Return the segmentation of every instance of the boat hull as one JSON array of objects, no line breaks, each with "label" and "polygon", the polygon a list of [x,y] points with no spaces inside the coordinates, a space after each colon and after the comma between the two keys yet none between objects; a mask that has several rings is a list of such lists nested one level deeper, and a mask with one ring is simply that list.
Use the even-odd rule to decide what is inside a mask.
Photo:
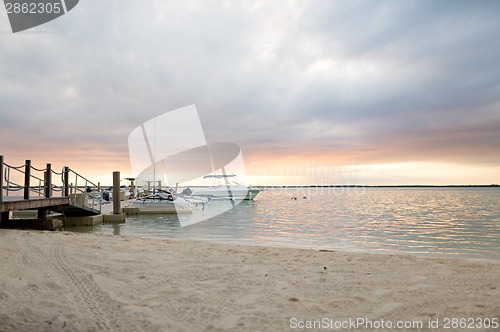
[{"label": "boat hull", "polygon": [[222,186],[217,188],[212,188],[200,189],[193,191],[192,195],[195,196],[207,197],[213,200],[221,199],[224,200],[230,199],[237,200],[252,200],[260,193],[261,189],[247,188],[234,188],[230,187],[229,190],[226,186]]},{"label": "boat hull", "polygon": [[141,200],[137,200],[133,202],[133,207],[139,209],[139,212],[146,212],[153,213],[151,212],[160,213],[192,213],[192,209],[190,203],[184,201],[180,202],[172,201],[153,201]]}]

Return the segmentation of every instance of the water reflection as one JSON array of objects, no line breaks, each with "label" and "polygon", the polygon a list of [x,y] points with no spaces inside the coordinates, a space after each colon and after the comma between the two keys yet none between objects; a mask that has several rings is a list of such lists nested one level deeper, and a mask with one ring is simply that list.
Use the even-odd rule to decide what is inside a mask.
[{"label": "water reflection", "polygon": [[[369,188],[364,190],[343,188],[342,192],[329,191],[325,192],[301,190],[269,190],[261,193],[256,201],[243,202],[235,208],[208,220],[186,227],[181,227],[176,216],[136,216],[127,218],[127,223],[119,225],[103,225],[89,230],[97,233],[165,238],[182,238],[246,244],[301,247],[323,249],[342,249],[409,252],[462,255],[467,257],[500,258],[500,190],[496,188],[399,188],[395,189]],[[218,209],[217,202],[212,202],[205,209]],[[206,213],[195,209],[194,213]]]},{"label": "water reflection", "polygon": [[114,223],[112,225],[113,231],[113,235],[120,235],[120,224]]}]

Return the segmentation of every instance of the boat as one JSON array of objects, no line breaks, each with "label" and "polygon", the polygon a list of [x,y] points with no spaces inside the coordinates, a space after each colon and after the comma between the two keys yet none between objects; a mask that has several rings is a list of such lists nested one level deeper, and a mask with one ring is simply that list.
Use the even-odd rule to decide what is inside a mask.
[{"label": "boat", "polygon": [[192,213],[191,203],[185,199],[174,195],[170,192],[160,192],[153,194],[137,198],[132,203],[133,207],[138,208],[141,212],[162,213]]},{"label": "boat", "polygon": [[212,184],[208,187],[190,189],[191,191],[191,196],[200,197],[205,197],[214,200],[220,199],[221,200],[252,200],[260,193],[261,189],[256,188],[249,186],[247,186],[240,182],[235,174],[211,174],[203,176],[203,179],[212,180]]}]

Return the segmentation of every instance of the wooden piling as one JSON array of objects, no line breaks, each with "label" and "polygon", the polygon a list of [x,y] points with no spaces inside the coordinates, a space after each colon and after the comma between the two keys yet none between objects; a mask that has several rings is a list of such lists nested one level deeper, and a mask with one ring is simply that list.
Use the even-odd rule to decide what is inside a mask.
[{"label": "wooden piling", "polygon": [[39,208],[37,211],[37,220],[41,221],[46,220],[47,220],[48,210],[45,208]]},{"label": "wooden piling", "polygon": [[[0,154],[0,203],[4,202],[3,201],[3,195],[4,167],[4,156]],[[1,211],[0,214],[0,222],[8,222],[10,215],[10,211]]]},{"label": "wooden piling", "polygon": [[118,171],[114,171],[113,174],[113,214],[121,214],[120,190],[120,172]]},{"label": "wooden piling", "polygon": [[67,197],[69,196],[69,167],[65,166],[63,169],[64,187],[64,196]]},{"label": "wooden piling", "polygon": [[31,160],[26,160],[25,166],[25,170],[24,175],[25,173],[24,188],[24,198],[25,200],[29,200],[30,187],[31,169]]},{"label": "wooden piling", "polygon": [[45,196],[46,198],[50,198],[52,195],[52,178],[51,165],[49,162],[47,165],[45,176]]},{"label": "wooden piling", "polygon": [[0,155],[0,203],[4,202],[3,201],[3,186],[4,168],[4,159],[3,155]]},{"label": "wooden piling", "polygon": [[4,211],[0,212],[0,222],[4,223],[9,221],[12,211]]}]

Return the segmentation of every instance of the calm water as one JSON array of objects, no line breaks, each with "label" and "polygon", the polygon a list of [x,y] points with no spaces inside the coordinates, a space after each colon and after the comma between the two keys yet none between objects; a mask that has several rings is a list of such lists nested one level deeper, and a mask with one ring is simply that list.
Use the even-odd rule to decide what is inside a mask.
[{"label": "calm water", "polygon": [[[284,246],[323,249],[344,249],[371,252],[400,252],[433,255],[450,255],[467,258],[475,258],[500,260],[500,188],[402,188],[390,189],[368,188],[310,189],[268,190],[259,194],[255,201],[244,202],[227,212],[206,221],[182,228],[174,216],[137,216],[127,218],[127,223],[120,225],[104,224],[91,229],[94,233],[114,234],[161,238],[181,238],[250,245]],[[211,202],[206,209],[217,209],[219,202]],[[194,213],[204,213],[199,207]]]}]

